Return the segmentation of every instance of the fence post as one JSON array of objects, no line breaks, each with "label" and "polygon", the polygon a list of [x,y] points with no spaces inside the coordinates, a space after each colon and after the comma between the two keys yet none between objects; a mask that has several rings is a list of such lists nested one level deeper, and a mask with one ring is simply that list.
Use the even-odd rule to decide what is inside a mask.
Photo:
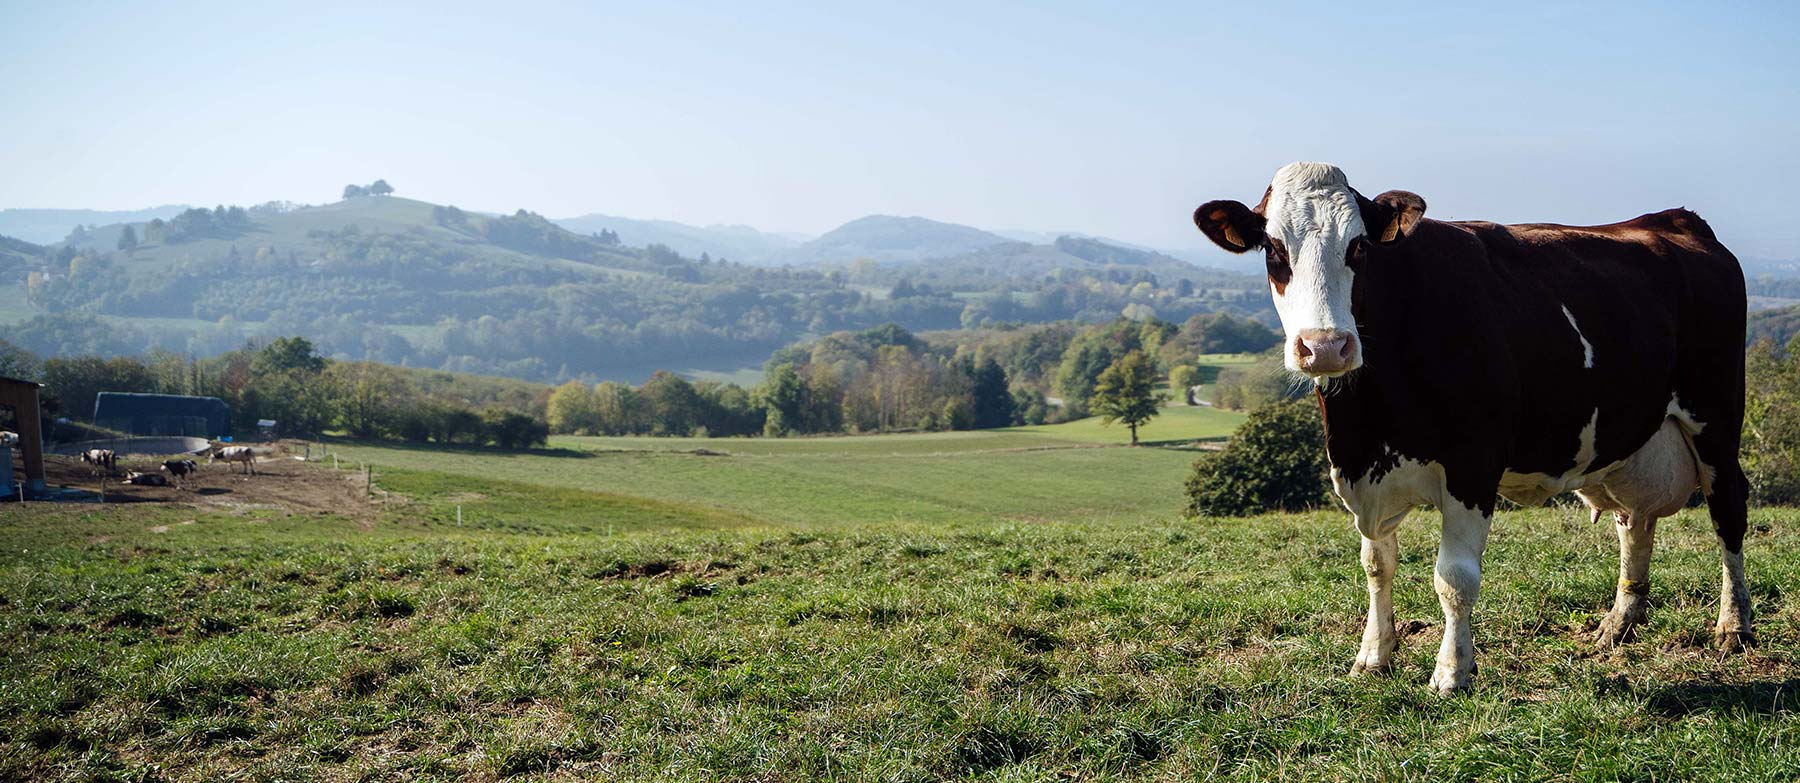
[{"label": "fence post", "polygon": [[367,497],[372,497],[372,466],[367,463],[364,464],[365,472],[365,485]]}]

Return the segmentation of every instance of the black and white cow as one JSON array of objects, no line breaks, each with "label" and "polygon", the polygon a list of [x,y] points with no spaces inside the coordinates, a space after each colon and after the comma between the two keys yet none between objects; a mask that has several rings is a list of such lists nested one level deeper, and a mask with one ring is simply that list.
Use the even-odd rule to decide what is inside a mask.
[{"label": "black and white cow", "polygon": [[108,475],[112,474],[116,467],[116,454],[113,450],[105,449],[89,449],[79,455],[81,461],[102,471]]},{"label": "black and white cow", "polygon": [[128,471],[124,483],[141,486],[167,486],[169,481],[161,475],[156,473],[146,473],[135,471]]},{"label": "black and white cow", "polygon": [[1431,685],[1441,693],[1467,687],[1476,664],[1470,622],[1497,494],[1528,505],[1573,489],[1595,510],[1615,512],[1622,560],[1614,604],[1598,631],[1600,646],[1621,644],[1646,616],[1649,560],[1656,519],[1679,510],[1697,486],[1704,493],[1722,548],[1722,593],[1715,638],[1728,651],[1753,643],[1751,605],[1742,559],[1748,485],[1737,458],[1744,405],[1745,284],[1739,263],[1696,213],[1677,208],[1599,227],[1425,220],[1423,198],[1400,190],[1365,199],[1335,166],[1296,162],[1279,170],[1256,208],[1225,199],[1197,208],[1194,221],[1211,240],[1230,252],[1264,251],[1271,292],[1286,335],[1285,360],[1289,369],[1312,376],[1325,421],[1332,482],[1360,532],[1371,607],[1353,673],[1390,669],[1396,648],[1390,589],[1397,558],[1395,531],[1410,509],[1421,504],[1440,508],[1443,526],[1434,579],[1446,622]]},{"label": "black and white cow", "polygon": [[228,446],[216,449],[211,455],[211,462],[242,463],[246,466],[246,472],[254,476],[257,455],[251,446]]},{"label": "black and white cow", "polygon": [[161,465],[161,469],[174,477],[176,485],[179,489],[186,477],[197,473],[198,465],[196,461],[191,459],[183,459],[179,460],[165,460]]}]

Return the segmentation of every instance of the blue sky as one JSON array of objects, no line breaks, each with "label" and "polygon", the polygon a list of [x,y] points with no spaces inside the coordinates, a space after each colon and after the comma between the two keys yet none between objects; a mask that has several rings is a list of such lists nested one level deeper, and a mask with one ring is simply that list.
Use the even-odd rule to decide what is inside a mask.
[{"label": "blue sky", "polygon": [[1202,244],[1188,217],[1195,204],[1219,196],[1254,202],[1276,167],[1297,159],[1335,162],[1368,194],[1399,187],[1423,194],[1434,217],[1598,223],[1680,204],[1701,211],[1742,256],[1800,257],[1794,182],[1800,182],[1800,4],[1590,4],[1479,12],[1407,4],[1143,3],[627,4],[460,3],[136,4],[0,2],[0,207],[135,208],[159,203],[330,202],[346,183],[385,177],[404,195],[481,210],[530,209],[555,217],[593,212],[816,233],[867,213],[919,215],[995,229],[1076,230],[1174,248]]}]

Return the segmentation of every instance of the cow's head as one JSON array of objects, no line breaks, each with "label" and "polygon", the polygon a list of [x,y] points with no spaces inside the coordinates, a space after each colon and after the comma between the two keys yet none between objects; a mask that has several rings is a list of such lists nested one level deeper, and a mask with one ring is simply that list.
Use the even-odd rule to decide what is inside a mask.
[{"label": "cow's head", "polygon": [[1388,191],[1370,201],[1350,187],[1342,171],[1325,163],[1293,163],[1279,169],[1259,205],[1253,209],[1235,200],[1211,201],[1196,209],[1195,224],[1215,243],[1234,254],[1260,249],[1266,253],[1268,278],[1276,309],[1286,334],[1285,363],[1289,369],[1319,378],[1338,377],[1361,366],[1364,357],[1351,308],[1352,284],[1371,251],[1405,241],[1424,214],[1426,203],[1417,195],[1403,191]]}]

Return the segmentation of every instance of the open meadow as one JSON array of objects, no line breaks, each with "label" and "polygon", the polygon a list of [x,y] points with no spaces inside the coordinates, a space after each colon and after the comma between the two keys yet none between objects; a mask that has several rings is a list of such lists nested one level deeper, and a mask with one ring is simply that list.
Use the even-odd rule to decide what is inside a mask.
[{"label": "open meadow", "polygon": [[[0,780],[736,780],[1497,779],[1768,780],[1800,777],[1800,672],[1785,594],[1800,566],[1793,513],[1756,511],[1748,551],[1762,647],[1722,660],[1706,646],[1717,601],[1717,547],[1702,509],[1661,524],[1649,623],[1638,642],[1596,655],[1589,639],[1613,592],[1617,542],[1576,507],[1507,512],[1497,522],[1476,622],[1481,667],[1473,693],[1441,699],[1426,689],[1441,622],[1431,583],[1437,516],[1422,511],[1403,527],[1395,603],[1404,641],[1395,675],[1349,678],[1366,608],[1356,534],[1341,511],[1185,521],[1178,516],[1192,449],[1117,447],[1122,431],[1079,422],[1001,431],[778,440],[563,438],[532,452],[334,443],[338,463],[271,460],[255,478],[206,467],[198,490],[135,489],[132,503],[0,505]],[[1173,408],[1144,431],[1149,442],[1218,437],[1236,424],[1226,412]],[[362,461],[375,466],[373,498],[357,482]]]}]

